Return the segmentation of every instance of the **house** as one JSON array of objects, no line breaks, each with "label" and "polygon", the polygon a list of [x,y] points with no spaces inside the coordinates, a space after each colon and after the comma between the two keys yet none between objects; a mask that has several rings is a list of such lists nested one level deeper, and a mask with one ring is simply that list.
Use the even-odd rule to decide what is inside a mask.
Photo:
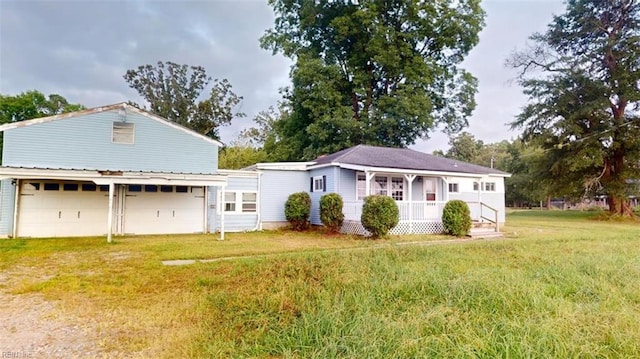
[{"label": "house", "polygon": [[442,213],[445,203],[450,200],[459,199],[468,202],[473,220],[492,223],[497,227],[505,221],[505,191],[504,180],[509,174],[498,170],[440,157],[408,149],[359,145],[332,154],[320,157],[311,162],[275,163],[259,163],[249,168],[260,173],[262,186],[259,191],[261,206],[261,228],[272,228],[286,223],[284,216],[284,203],[291,192],[308,191],[312,199],[311,224],[320,225],[319,201],[322,195],[329,193],[338,193],[343,197],[345,220],[342,231],[347,233],[366,234],[360,222],[364,197],[373,194],[387,195],[395,199],[400,211],[400,223],[390,232],[396,234],[421,233],[442,233]]},{"label": "house", "polygon": [[210,232],[210,189],[225,188],[229,176],[218,171],[217,162],[219,142],[125,103],[120,103],[81,111],[2,125],[0,129],[4,136],[0,181],[0,235],[15,237],[49,237],[106,235],[110,241],[112,234],[149,234]]},{"label": "house", "polygon": [[510,175],[497,170],[430,155],[413,150],[360,145],[307,162],[260,163],[243,170],[218,169],[218,153],[221,143],[126,103],[121,103],[81,111],[2,125],[0,129],[4,136],[0,182],[0,237],[41,237],[106,236],[110,242],[112,235],[197,233],[220,232],[223,239],[225,231],[246,231],[275,228],[287,224],[284,213],[285,203],[291,193],[307,191],[312,197],[311,223],[320,226],[319,200],[323,194],[338,193],[343,197],[345,218],[343,232],[365,234],[360,219],[364,197],[371,194],[387,195],[395,199],[400,209],[400,223],[391,233],[436,233],[442,231],[442,209],[449,199],[461,199],[468,203],[474,219],[493,223],[497,226],[505,221],[504,178]]}]

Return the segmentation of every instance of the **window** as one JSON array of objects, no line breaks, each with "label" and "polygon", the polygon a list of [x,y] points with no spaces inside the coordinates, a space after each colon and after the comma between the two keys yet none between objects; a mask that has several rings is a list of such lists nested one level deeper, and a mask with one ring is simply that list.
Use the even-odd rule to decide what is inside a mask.
[{"label": "window", "polygon": [[459,193],[459,184],[457,183],[449,183],[448,186],[448,192],[453,193]]},{"label": "window", "polygon": [[160,186],[160,191],[163,192],[169,193],[173,192],[173,186],[167,185],[164,185]]},{"label": "window", "polygon": [[244,192],[246,193],[242,193],[242,212],[256,212],[257,210],[257,193]]},{"label": "window", "polygon": [[186,186],[176,186],[176,192],[179,193],[187,193],[188,191],[188,187]]},{"label": "window", "polygon": [[316,176],[311,178],[311,188],[310,192],[325,192],[326,190],[326,176]]},{"label": "window", "polygon": [[239,191],[237,192],[233,191],[231,192],[224,192],[224,202],[225,200],[224,209],[225,213],[257,213],[257,192],[243,192]]},{"label": "window", "polygon": [[399,177],[392,177],[391,182],[391,196],[394,200],[401,201],[402,201],[404,196],[403,197],[404,192],[403,187],[404,182],[403,178]]},{"label": "window", "polygon": [[145,192],[157,192],[158,190],[158,186],[156,185],[145,185]]},{"label": "window", "polygon": [[97,187],[95,184],[91,183],[83,183],[81,187],[83,192],[89,192],[96,191]]},{"label": "window", "polygon": [[128,191],[131,192],[140,192],[142,191],[142,187],[141,185],[137,185],[131,184],[129,185],[128,186]]},{"label": "window", "polygon": [[484,185],[484,191],[491,192],[495,192],[496,190],[495,186],[495,182],[485,182]]},{"label": "window", "polygon": [[77,183],[64,183],[63,186],[63,190],[66,191],[78,191],[79,186],[78,185]]},{"label": "window", "polygon": [[373,194],[379,195],[383,195],[387,196],[388,194],[388,178],[386,177],[379,176],[375,176],[374,183]]},{"label": "window", "polygon": [[47,191],[58,191],[60,186],[59,185],[58,183],[44,183],[44,190]]},{"label": "window", "polygon": [[31,189],[37,191],[40,189],[40,183],[38,182],[31,182],[26,185],[31,186],[30,190]]},{"label": "window", "polygon": [[479,191],[479,183],[477,182],[473,182],[473,191]]},{"label": "window", "polygon": [[225,192],[224,195],[225,209],[224,207],[225,212],[235,212],[236,210],[236,193],[234,192]]},{"label": "window", "polygon": [[424,178],[425,200],[428,201],[436,201],[436,190],[437,192],[436,180],[432,178]]},{"label": "window", "polygon": [[122,144],[134,144],[134,123],[118,122],[113,122],[112,133],[112,142]]},{"label": "window", "polygon": [[365,198],[366,194],[366,176],[362,174],[358,174],[357,177],[356,190],[356,194],[357,200],[362,200]]},{"label": "window", "polygon": [[109,185],[99,185],[99,188],[100,192],[108,192],[109,190]]}]

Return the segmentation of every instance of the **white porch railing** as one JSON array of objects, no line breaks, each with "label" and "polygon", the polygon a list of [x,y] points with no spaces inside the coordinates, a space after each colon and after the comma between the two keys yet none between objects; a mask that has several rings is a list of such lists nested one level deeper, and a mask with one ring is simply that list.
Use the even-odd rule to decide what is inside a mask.
[{"label": "white porch railing", "polygon": [[[442,201],[423,201],[405,202],[397,201],[396,203],[398,206],[400,214],[400,222],[405,222],[409,221],[413,222],[424,221],[441,221],[443,209],[446,202]],[[362,211],[363,201],[344,201],[343,210],[345,216],[345,220],[356,221],[360,221]]]}]

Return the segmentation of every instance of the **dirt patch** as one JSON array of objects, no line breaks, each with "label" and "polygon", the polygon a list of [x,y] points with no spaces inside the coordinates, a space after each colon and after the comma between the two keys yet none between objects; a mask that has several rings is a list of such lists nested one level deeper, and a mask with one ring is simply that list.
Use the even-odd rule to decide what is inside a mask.
[{"label": "dirt patch", "polygon": [[3,284],[0,288],[0,358],[61,358],[112,357],[100,350],[97,324],[64,311],[57,302],[45,300],[41,294],[13,294],[9,291],[26,275],[17,271],[12,273],[5,271],[0,273]]}]

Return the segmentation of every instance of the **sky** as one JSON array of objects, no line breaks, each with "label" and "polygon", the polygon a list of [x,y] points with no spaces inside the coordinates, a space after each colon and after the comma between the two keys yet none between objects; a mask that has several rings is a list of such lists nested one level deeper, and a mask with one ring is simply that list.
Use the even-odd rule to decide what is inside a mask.
[{"label": "sky", "polygon": [[[266,0],[201,0],[197,1],[163,0],[132,1],[109,0],[0,0],[0,95],[15,95],[28,90],[37,90],[47,95],[55,92],[73,103],[78,103],[90,108],[127,101],[144,103],[135,91],[129,88],[123,77],[127,70],[162,61],[170,61],[182,64],[203,66],[211,77],[229,79],[235,93],[244,97],[239,110],[247,114],[246,118],[235,119],[231,126],[220,128],[222,143],[232,143],[243,129],[253,125],[252,118],[259,112],[277,104],[281,97],[278,89],[289,85],[290,59],[260,48],[258,39],[273,25],[274,15]],[[461,64],[479,80],[476,109],[470,119],[466,131],[488,144],[518,137],[519,131],[510,131],[508,124],[527,102],[515,79],[517,72],[505,66],[505,61],[513,51],[524,48],[531,33],[545,31],[553,16],[564,12],[562,0],[483,0],[482,5],[487,15],[479,43]],[[448,136],[436,130],[427,140],[419,139],[411,148],[426,152],[448,148]]]}]

